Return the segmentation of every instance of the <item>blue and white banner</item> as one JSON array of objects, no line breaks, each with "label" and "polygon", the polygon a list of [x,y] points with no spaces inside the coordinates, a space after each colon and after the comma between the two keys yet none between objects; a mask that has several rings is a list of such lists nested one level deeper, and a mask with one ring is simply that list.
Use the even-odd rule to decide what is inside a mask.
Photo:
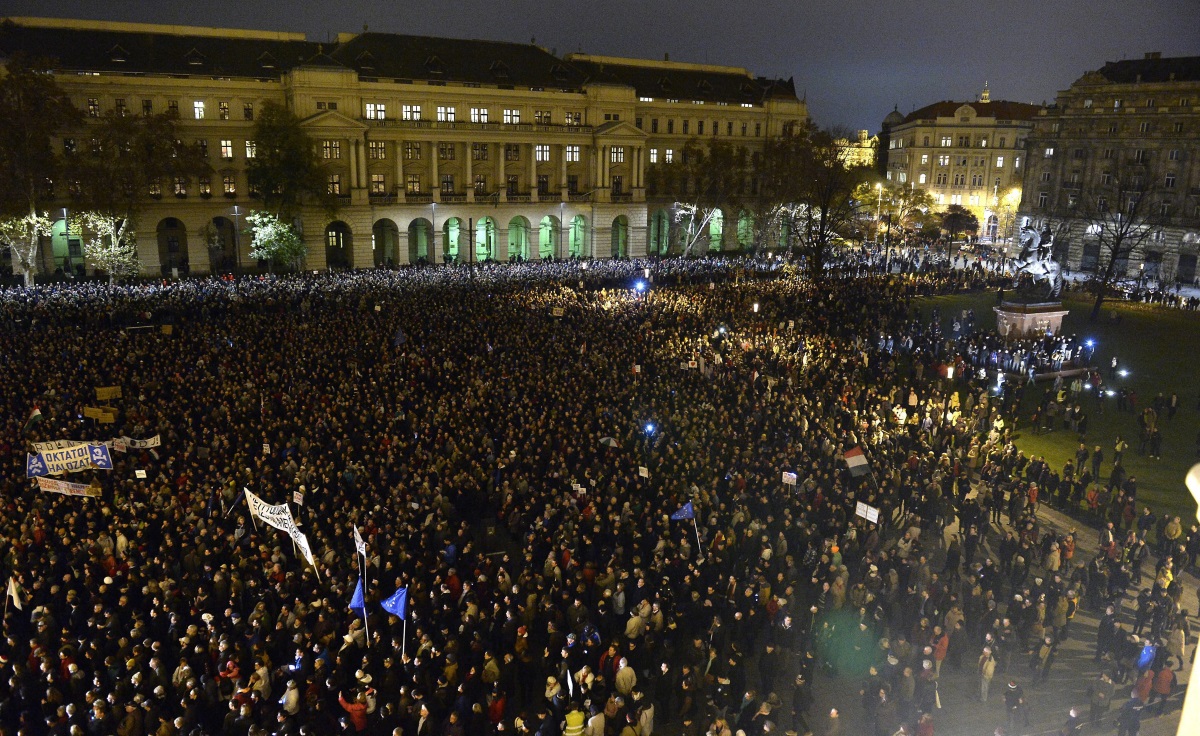
[{"label": "blue and white banner", "polygon": [[27,477],[31,478],[49,475],[58,475],[92,469],[112,470],[113,465],[108,447],[103,444],[78,443],[52,449],[49,448],[27,456]]}]

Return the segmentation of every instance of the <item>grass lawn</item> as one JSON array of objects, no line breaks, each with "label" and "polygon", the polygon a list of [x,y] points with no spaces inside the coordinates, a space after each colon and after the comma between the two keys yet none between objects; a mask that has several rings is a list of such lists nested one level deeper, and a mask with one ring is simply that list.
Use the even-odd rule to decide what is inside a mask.
[{"label": "grass lawn", "polygon": [[[1089,419],[1087,446],[1101,445],[1106,458],[1100,474],[1106,480],[1112,463],[1114,438],[1120,433],[1131,446],[1123,458],[1127,471],[1138,479],[1138,504],[1145,502],[1157,513],[1168,512],[1182,516],[1185,530],[1196,518],[1196,505],[1183,483],[1188,469],[1199,460],[1196,455],[1200,416],[1197,406],[1200,390],[1200,313],[1116,302],[1105,304],[1101,318],[1095,324],[1088,321],[1092,300],[1070,296],[1063,302],[1070,311],[1063,324],[1064,332],[1097,340],[1093,364],[1100,367],[1109,388],[1126,386],[1136,390],[1138,411],[1147,406],[1159,391],[1169,398],[1172,392],[1179,394],[1181,408],[1173,420],[1167,421],[1165,410],[1158,420],[1163,436],[1162,459],[1157,461],[1137,454],[1139,429],[1133,412],[1117,413],[1115,397],[1107,400],[1102,417],[1094,401],[1082,402]],[[1016,445],[1027,455],[1042,455],[1059,471],[1078,446],[1078,434],[1060,427],[1050,434],[1034,435],[1027,428],[1033,400],[1051,382],[1042,382],[1037,392],[1027,390]],[[922,299],[916,303],[927,316],[932,306],[939,306],[948,329],[951,314],[973,307],[980,329],[995,329],[995,292],[989,292]],[[1114,354],[1130,374],[1125,378],[1109,378],[1109,367]],[[1108,318],[1114,311],[1121,319],[1117,323]]]}]

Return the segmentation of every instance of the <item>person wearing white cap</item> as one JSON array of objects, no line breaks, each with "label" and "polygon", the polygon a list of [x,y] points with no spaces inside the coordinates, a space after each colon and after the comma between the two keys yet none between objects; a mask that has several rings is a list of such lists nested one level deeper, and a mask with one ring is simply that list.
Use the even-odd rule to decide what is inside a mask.
[{"label": "person wearing white cap", "polygon": [[625,696],[629,696],[637,682],[637,678],[634,669],[630,667],[626,658],[622,657],[618,663],[618,669],[615,676],[614,681],[615,686],[618,692]]}]

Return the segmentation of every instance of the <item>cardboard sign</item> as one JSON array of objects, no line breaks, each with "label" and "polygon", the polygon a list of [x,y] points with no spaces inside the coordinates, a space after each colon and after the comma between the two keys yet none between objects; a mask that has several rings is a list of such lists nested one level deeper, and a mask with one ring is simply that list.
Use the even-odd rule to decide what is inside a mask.
[{"label": "cardboard sign", "polygon": [[377,312],[381,312],[382,308],[380,304],[376,304],[374,307],[374,311]]},{"label": "cardboard sign", "polygon": [[169,324],[165,324],[160,327],[161,334],[165,335],[169,335],[173,334],[173,325]]},{"label": "cardboard sign", "polygon": [[879,516],[879,509],[860,501],[856,505],[856,515],[864,518],[873,523],[877,523]]},{"label": "cardboard sign", "polygon": [[787,485],[796,486],[797,484],[797,474],[790,472],[782,472],[782,483]]},{"label": "cardboard sign", "polygon": [[304,504],[304,493],[298,490],[293,493],[293,502],[298,505],[303,506]]},{"label": "cardboard sign", "polygon": [[649,474],[647,468],[643,466],[639,466],[638,470],[639,476],[644,478],[648,478]]},{"label": "cardboard sign", "polygon": [[96,387],[95,391],[97,401],[103,401],[113,399],[118,399],[122,398],[122,386],[111,386],[109,387]]},{"label": "cardboard sign", "polygon": [[633,367],[633,372],[636,374],[640,374],[641,370],[641,365],[637,364],[636,363]]},{"label": "cardboard sign", "polygon": [[117,418],[117,410],[112,407],[84,407],[84,417],[96,420],[97,422],[108,424],[115,423]]},{"label": "cardboard sign", "polygon": [[560,307],[555,307],[551,309],[551,313],[553,317],[557,317],[559,318],[563,317],[565,313],[564,308]]},{"label": "cardboard sign", "polygon": [[262,447],[263,447],[263,451],[264,455],[271,455],[271,445],[268,443],[264,443]]},{"label": "cardboard sign", "polygon": [[135,472],[135,477],[139,479],[147,479],[147,472],[142,469],[136,469]]}]

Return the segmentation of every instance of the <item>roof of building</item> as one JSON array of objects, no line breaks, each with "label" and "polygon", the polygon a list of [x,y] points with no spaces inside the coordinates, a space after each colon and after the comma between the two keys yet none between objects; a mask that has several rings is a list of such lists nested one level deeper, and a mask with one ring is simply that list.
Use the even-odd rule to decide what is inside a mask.
[{"label": "roof of building", "polygon": [[1111,83],[1157,83],[1175,81],[1200,81],[1200,56],[1166,58],[1162,58],[1156,54],[1147,54],[1146,58],[1125,60],[1107,63],[1097,72]]},{"label": "roof of building", "polygon": [[26,19],[6,19],[0,26],[0,59],[22,51],[30,56],[51,58],[60,70],[252,77],[277,77],[284,71],[310,60],[322,50],[319,44],[296,39],[293,34],[240,34],[233,32],[224,37],[207,33],[208,29],[193,29],[132,24],[81,26],[26,24]]},{"label": "roof of building", "polygon": [[586,74],[589,81],[632,86],[639,97],[666,99],[682,99],[735,104],[760,104],[769,99],[796,99],[794,81],[754,77],[746,70],[741,68],[663,61],[655,61],[575,54],[568,54],[566,60]]},{"label": "roof of building", "polygon": [[536,45],[502,42],[365,32],[351,37],[341,37],[342,42],[330,54],[336,61],[359,72],[362,76],[430,80],[440,80],[491,85],[575,89],[581,87],[586,78],[583,73]]},{"label": "roof of building", "polygon": [[934,119],[940,117],[953,117],[958,109],[964,105],[972,107],[977,116],[1005,120],[1028,120],[1037,116],[1040,106],[1031,104],[1007,101],[971,102],[941,101],[921,108],[910,113],[902,119],[904,123],[925,119]]}]

